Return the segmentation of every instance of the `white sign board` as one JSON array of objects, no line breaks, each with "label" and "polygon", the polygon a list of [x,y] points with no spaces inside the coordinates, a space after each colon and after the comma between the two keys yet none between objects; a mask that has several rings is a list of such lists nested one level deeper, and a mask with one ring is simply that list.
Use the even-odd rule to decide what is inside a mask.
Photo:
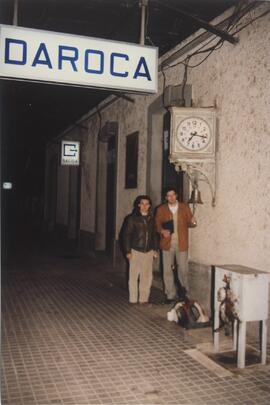
[{"label": "white sign board", "polygon": [[156,93],[158,84],[158,53],[157,48],[134,44],[73,35],[5,25],[0,25],[0,77],[9,79],[39,81],[80,86],[124,90],[147,93]]},{"label": "white sign board", "polygon": [[7,189],[8,190],[12,189],[12,183],[10,182],[4,182],[3,185],[3,189]]},{"label": "white sign board", "polygon": [[64,165],[69,165],[78,166],[80,163],[80,142],[76,141],[66,141],[62,140],[61,151],[61,164]]}]

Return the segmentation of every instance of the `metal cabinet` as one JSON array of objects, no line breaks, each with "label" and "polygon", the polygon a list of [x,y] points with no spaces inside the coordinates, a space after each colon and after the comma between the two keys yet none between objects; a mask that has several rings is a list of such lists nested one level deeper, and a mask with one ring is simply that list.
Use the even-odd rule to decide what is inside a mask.
[{"label": "metal cabinet", "polygon": [[220,311],[221,305],[220,292],[224,289],[228,288],[229,283],[230,293],[233,309],[233,315],[234,319],[233,326],[234,330],[233,337],[233,347],[237,352],[237,365],[240,369],[245,367],[246,331],[246,322],[251,321],[259,321],[261,330],[261,363],[265,364],[266,360],[267,323],[268,315],[268,305],[270,273],[239,265],[223,265],[221,266],[215,266],[215,280],[214,303],[215,312],[214,321],[214,347],[217,352],[219,349],[219,339]]}]

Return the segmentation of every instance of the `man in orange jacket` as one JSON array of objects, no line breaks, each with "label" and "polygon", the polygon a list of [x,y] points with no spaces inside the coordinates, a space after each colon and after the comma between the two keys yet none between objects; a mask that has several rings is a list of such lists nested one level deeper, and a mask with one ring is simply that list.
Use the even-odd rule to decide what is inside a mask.
[{"label": "man in orange jacket", "polygon": [[156,227],[160,237],[160,248],[162,252],[163,264],[163,277],[167,302],[171,302],[177,299],[177,295],[173,272],[175,260],[177,265],[177,275],[182,287],[184,287],[188,292],[188,228],[197,226],[196,220],[193,216],[189,207],[187,204],[178,202],[178,196],[177,191],[173,188],[168,188],[166,194],[166,203],[158,207],[156,214]]}]

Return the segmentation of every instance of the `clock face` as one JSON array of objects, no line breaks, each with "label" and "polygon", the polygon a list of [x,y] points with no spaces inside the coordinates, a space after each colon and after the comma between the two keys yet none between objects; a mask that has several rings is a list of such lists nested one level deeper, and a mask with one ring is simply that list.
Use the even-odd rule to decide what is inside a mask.
[{"label": "clock face", "polygon": [[211,139],[211,131],[208,123],[204,120],[200,118],[196,117],[188,117],[180,122],[177,129],[177,134],[176,138],[179,144],[183,147],[189,151],[200,151],[207,147]]}]

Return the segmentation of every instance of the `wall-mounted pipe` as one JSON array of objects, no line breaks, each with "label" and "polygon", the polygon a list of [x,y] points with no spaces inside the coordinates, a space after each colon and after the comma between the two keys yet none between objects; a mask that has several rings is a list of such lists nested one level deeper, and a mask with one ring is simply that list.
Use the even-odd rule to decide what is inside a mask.
[{"label": "wall-mounted pipe", "polygon": [[19,0],[14,0],[14,4],[13,17],[13,25],[16,26],[18,25],[18,8]]},{"label": "wall-mounted pipe", "polygon": [[141,23],[140,40],[140,45],[144,45],[145,43],[145,29],[146,13],[146,9],[148,5],[148,0],[142,0],[140,1],[141,13]]}]

